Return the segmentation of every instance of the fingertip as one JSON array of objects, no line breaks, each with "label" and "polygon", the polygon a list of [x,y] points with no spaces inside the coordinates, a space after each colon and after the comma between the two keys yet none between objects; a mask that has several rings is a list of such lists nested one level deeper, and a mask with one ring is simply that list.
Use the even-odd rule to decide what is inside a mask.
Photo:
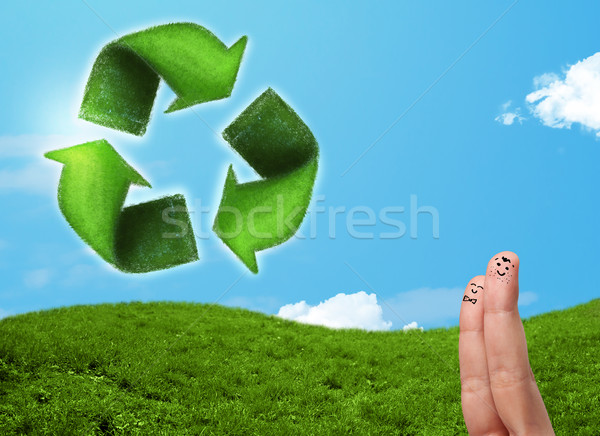
[{"label": "fingertip", "polygon": [[494,278],[498,281],[504,284],[509,284],[513,278],[518,278],[519,262],[520,264],[519,257],[514,252],[508,251],[501,251],[492,257],[488,263],[486,274],[486,278]]},{"label": "fingertip", "polygon": [[484,289],[485,276],[483,275],[477,275],[470,280],[467,285],[464,294],[465,295],[477,294]]},{"label": "fingertip", "polygon": [[467,284],[462,298],[460,318],[459,323],[461,330],[480,330],[483,325],[483,296],[485,276],[479,275],[472,278]]},{"label": "fingertip", "polygon": [[512,264],[517,266],[518,268],[519,262],[519,258],[517,254],[511,251],[501,251],[495,255],[490,259],[489,264],[497,262],[498,260],[507,262],[506,261],[506,259],[509,259]]},{"label": "fingertip", "polygon": [[469,284],[475,283],[476,285],[483,286],[483,283],[485,279],[485,276],[483,275],[476,275],[478,276],[474,276],[470,281]]},{"label": "fingertip", "polygon": [[496,408],[505,426],[514,430],[514,434],[525,434],[524,424],[538,420],[531,417],[538,417],[540,423],[548,424],[549,432],[538,434],[552,434],[546,410],[538,389],[529,363],[526,337],[518,309],[518,300],[519,290],[518,275],[520,262],[518,256],[510,251],[502,251],[492,257],[488,265],[485,282],[486,295],[484,303],[484,338],[490,384]]},{"label": "fingertip", "polygon": [[499,430],[505,429],[497,413],[494,402],[489,382],[484,336],[483,300],[485,275],[477,275],[467,282],[461,303],[459,343],[459,356],[461,387],[461,403],[466,425],[470,434],[505,434]]}]

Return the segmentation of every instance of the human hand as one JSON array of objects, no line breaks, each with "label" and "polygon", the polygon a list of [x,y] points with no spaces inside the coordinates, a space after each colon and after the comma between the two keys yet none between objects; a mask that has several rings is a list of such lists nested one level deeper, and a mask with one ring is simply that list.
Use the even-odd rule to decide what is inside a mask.
[{"label": "human hand", "polygon": [[518,285],[519,260],[516,254],[506,251],[497,254],[488,263],[486,275],[474,277],[467,286],[463,298],[460,315],[459,355],[461,384],[461,400],[464,419],[470,435],[553,435],[554,431],[529,363],[526,339],[517,305],[519,292]]}]

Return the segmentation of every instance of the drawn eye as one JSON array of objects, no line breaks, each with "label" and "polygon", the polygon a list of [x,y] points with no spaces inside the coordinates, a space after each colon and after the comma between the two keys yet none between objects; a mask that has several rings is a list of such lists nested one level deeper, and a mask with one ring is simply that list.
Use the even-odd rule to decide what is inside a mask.
[{"label": "drawn eye", "polygon": [[497,266],[501,266],[501,264],[499,263],[497,263]]},{"label": "drawn eye", "polygon": [[509,270],[509,268],[507,267],[504,268],[507,270]]}]

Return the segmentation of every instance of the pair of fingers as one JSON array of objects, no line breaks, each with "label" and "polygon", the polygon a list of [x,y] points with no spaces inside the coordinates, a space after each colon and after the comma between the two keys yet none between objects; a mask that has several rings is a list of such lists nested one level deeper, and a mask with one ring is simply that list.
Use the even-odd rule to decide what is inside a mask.
[{"label": "pair of fingers", "polygon": [[460,316],[459,358],[460,362],[461,397],[464,419],[470,435],[554,435],[553,429],[529,363],[526,339],[517,305],[519,292],[518,283],[519,261],[517,255],[511,252],[501,252],[492,258],[488,264],[485,276],[476,276],[469,282],[464,293]]}]

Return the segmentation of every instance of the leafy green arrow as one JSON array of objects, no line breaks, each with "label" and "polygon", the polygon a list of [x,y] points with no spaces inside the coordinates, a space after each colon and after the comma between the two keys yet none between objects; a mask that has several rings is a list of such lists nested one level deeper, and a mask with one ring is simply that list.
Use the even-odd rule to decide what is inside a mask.
[{"label": "leafy green arrow", "polygon": [[[59,207],[68,222],[78,235],[105,260],[124,272],[140,273],[163,269],[197,260],[198,255],[185,200],[182,195],[173,195],[122,209],[130,184],[151,187],[149,183],[119,155],[107,141],[99,140],[46,153],[45,157],[64,164],[58,188]],[[176,227],[180,232],[173,232]],[[179,219],[172,218],[177,214]]]},{"label": "leafy green arrow", "polygon": [[285,101],[269,88],[245,109],[223,132],[223,136],[234,149],[262,176],[263,180],[242,184],[238,184],[233,168],[229,167],[222,199],[212,229],[252,272],[257,273],[258,269],[255,252],[281,244],[295,234],[303,220],[310,200],[318,166],[318,144],[309,128]]},{"label": "leafy green arrow", "polygon": [[228,49],[215,35],[201,26],[191,23],[174,23],[149,28],[120,38],[106,45],[101,51],[94,64],[86,86],[79,117],[98,124],[140,136],[145,132],[161,77],[178,96],[165,112],[171,112],[205,102],[230,97],[247,41],[245,35]]}]

